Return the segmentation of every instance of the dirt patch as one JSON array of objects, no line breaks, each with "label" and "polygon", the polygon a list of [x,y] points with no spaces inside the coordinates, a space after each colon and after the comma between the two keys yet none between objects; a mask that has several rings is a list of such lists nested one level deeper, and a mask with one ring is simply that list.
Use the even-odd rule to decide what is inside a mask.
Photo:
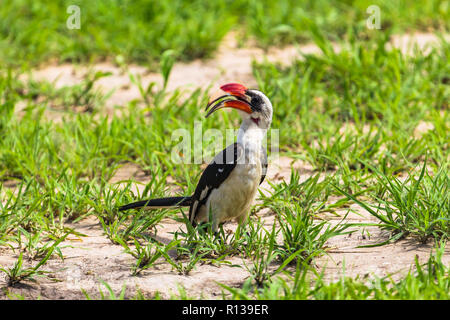
[{"label": "dirt patch", "polygon": [[[244,270],[230,267],[223,265],[219,268],[211,265],[204,265],[199,267],[188,276],[179,275],[176,271],[172,271],[170,265],[161,261],[157,262],[154,267],[138,276],[131,276],[131,267],[135,259],[123,252],[123,247],[113,244],[103,235],[103,231],[96,218],[90,217],[80,222],[69,226],[86,235],[86,237],[74,238],[61,244],[62,251],[65,257],[64,262],[56,258],[48,262],[45,269],[52,272],[52,279],[38,278],[36,283],[27,282],[10,290],[29,298],[40,297],[46,299],[77,299],[84,298],[83,289],[92,296],[98,296],[99,278],[105,281],[118,293],[124,284],[128,287],[129,296],[133,295],[138,287],[146,296],[151,296],[158,291],[163,293],[163,297],[169,298],[171,293],[178,294],[178,285],[182,285],[186,288],[189,295],[198,297],[202,293],[212,297],[221,292],[215,282],[224,282],[231,284],[244,278],[246,274]],[[159,238],[170,237],[170,233],[182,226],[170,221],[164,221],[159,228]],[[0,259],[0,264],[8,266],[12,265],[17,256],[3,253]],[[5,280],[0,280],[0,287],[5,286]],[[107,290],[102,286],[103,291]]]},{"label": "dirt patch", "polygon": [[429,131],[434,130],[434,126],[432,123],[424,121],[420,121],[414,131],[414,136],[417,138],[419,138]]},{"label": "dirt patch", "polygon": [[[323,256],[315,262],[326,269],[325,277],[332,281],[338,280],[340,276],[345,275],[351,277],[357,277],[361,278],[374,275],[380,277],[391,275],[394,280],[402,278],[411,268],[414,269],[414,262],[416,255],[420,263],[425,263],[434,249],[434,242],[430,241],[425,244],[419,243],[416,239],[408,238],[386,245],[374,247],[360,248],[360,246],[374,245],[385,241],[389,239],[389,233],[375,226],[368,227],[357,227],[353,228],[354,232],[347,235],[337,236],[330,239],[326,245],[329,247],[327,255]],[[350,212],[344,221],[347,223],[378,223],[379,221],[367,212],[356,205],[350,207],[358,213]],[[333,223],[338,223],[347,212],[347,210],[339,210],[340,217],[327,217]],[[450,250],[446,249],[443,259],[443,263],[450,264]]]},{"label": "dirt patch", "polygon": [[431,51],[433,47],[439,46],[441,39],[445,41],[450,41],[450,35],[446,34],[441,35],[442,39],[439,35],[432,33],[413,32],[415,33],[396,35],[391,36],[391,47],[399,48],[403,53],[409,54],[413,54],[415,50],[419,50],[423,52],[423,54],[427,54]]}]

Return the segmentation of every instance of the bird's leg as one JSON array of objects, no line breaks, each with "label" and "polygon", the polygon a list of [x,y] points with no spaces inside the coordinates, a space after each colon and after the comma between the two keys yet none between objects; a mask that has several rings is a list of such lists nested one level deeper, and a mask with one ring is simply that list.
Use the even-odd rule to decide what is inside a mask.
[{"label": "bird's leg", "polygon": [[208,204],[207,202],[206,207],[207,216],[206,219],[207,223],[210,224],[211,230],[215,235],[218,234],[218,225],[217,216],[214,211],[209,202]]},{"label": "bird's leg", "polygon": [[[240,230],[239,234],[242,235],[243,235],[243,231],[247,230],[246,229],[247,224],[248,220],[248,214],[243,214],[235,219],[239,226],[238,227]],[[246,231],[245,235],[248,237],[250,237],[250,232],[248,231]]]},{"label": "bird's leg", "polygon": [[218,229],[218,224],[217,219],[214,219],[213,217],[212,221],[212,225],[211,226],[212,230],[216,236],[217,235],[219,234]]},{"label": "bird's leg", "polygon": [[[215,229],[217,230],[213,229],[214,231],[215,240],[216,239],[220,239],[220,234],[219,230]],[[224,222],[223,222],[219,224],[219,228],[223,228]]]},{"label": "bird's leg", "polygon": [[247,223],[248,214],[247,213],[242,215],[236,218],[236,222],[244,228]]}]

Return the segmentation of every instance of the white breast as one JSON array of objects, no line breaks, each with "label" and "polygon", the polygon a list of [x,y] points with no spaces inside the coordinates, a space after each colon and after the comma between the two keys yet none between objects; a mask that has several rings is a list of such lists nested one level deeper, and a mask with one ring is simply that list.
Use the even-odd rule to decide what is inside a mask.
[{"label": "white breast", "polygon": [[197,216],[197,222],[204,222],[208,221],[210,211],[213,223],[213,229],[215,230],[219,224],[230,220],[235,219],[239,222],[244,221],[247,217],[248,212],[255,197],[261,177],[262,168],[259,159],[256,164],[237,164],[226,180],[222,183],[220,187],[212,191],[207,201],[205,206],[202,207]]}]

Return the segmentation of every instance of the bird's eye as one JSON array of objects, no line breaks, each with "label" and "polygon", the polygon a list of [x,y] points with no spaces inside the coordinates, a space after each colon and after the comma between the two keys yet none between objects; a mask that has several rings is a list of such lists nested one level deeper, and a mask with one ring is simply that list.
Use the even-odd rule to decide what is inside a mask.
[{"label": "bird's eye", "polygon": [[251,103],[254,106],[259,106],[261,103],[261,98],[258,96],[254,96],[253,98],[252,96]]}]

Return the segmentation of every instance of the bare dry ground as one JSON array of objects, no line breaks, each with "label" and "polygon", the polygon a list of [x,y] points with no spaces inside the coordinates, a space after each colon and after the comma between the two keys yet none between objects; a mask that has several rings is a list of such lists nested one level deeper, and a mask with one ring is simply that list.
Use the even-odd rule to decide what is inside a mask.
[{"label": "bare dry ground", "polygon": [[[158,291],[166,298],[178,293],[178,285],[183,286],[191,297],[220,298],[221,289],[217,282],[239,288],[248,276],[240,257],[229,258],[231,265],[198,265],[188,276],[180,275],[161,259],[155,266],[133,277],[130,269],[135,259],[123,251],[122,246],[112,244],[105,236],[98,220],[92,216],[67,226],[87,236],[83,237],[71,236],[60,245],[65,261],[56,257],[49,260],[44,269],[52,272],[50,277],[37,278],[37,282],[25,282],[9,290],[29,298],[58,299],[83,299],[82,288],[92,296],[98,296],[99,279],[106,281],[117,293],[125,283],[128,289],[127,296],[132,296],[137,288],[150,297]],[[327,242],[328,253],[315,261],[319,269],[325,268],[327,278],[338,279],[344,269],[347,276],[384,275],[394,273],[398,276],[405,274],[412,266],[416,255],[421,263],[426,260],[433,248],[432,244],[423,245],[409,239],[402,240],[385,246],[369,248],[357,248],[358,246],[378,243],[388,238],[377,226],[364,229],[355,228],[355,232],[348,235],[335,237]],[[243,82],[250,86],[256,85],[251,66],[253,59],[260,60],[278,61],[287,64],[302,53],[320,53],[319,49],[313,44],[300,47],[287,47],[283,49],[272,49],[265,53],[259,48],[238,48],[231,35],[224,43],[214,59],[175,64],[168,85],[168,90],[195,88],[235,81]],[[110,63],[103,63],[91,66],[58,65],[44,67],[32,73],[34,79],[51,81],[58,87],[79,83],[89,69],[108,71],[113,75],[102,79],[98,82],[99,88],[104,91],[115,90],[106,103],[106,112],[113,112],[115,105],[122,105],[140,97],[138,89],[131,84],[128,73]],[[298,171],[303,180],[313,175],[313,169],[305,163],[281,156],[276,162],[270,164],[267,179],[274,183],[289,179],[292,168]],[[437,37],[429,34],[415,34],[393,38],[392,44],[410,50],[415,42],[421,49],[438,42]],[[145,183],[150,179],[138,166],[130,164],[121,168],[111,182],[131,179]],[[184,226],[167,217],[158,226],[157,239],[167,243],[174,237],[171,233]],[[147,72],[144,67],[131,65],[127,72],[141,75],[144,86],[153,81],[161,84],[162,80],[159,74]],[[352,212],[347,217],[347,222],[377,222],[369,214],[356,206],[351,206],[357,213]],[[8,248],[0,248],[0,266],[11,267],[19,255]],[[272,225],[274,218],[273,213],[262,210],[258,214],[267,226]],[[338,222],[347,210],[338,211],[341,217],[327,216],[329,220]],[[444,263],[450,263],[450,251],[443,256]],[[6,278],[0,278],[0,288],[6,287]],[[424,123],[417,133],[431,129]],[[236,223],[228,223],[225,228],[235,230]],[[269,186],[266,181],[261,187],[266,190]],[[0,291],[0,298],[7,298],[5,294]],[[231,266],[235,264],[242,267]]]}]

